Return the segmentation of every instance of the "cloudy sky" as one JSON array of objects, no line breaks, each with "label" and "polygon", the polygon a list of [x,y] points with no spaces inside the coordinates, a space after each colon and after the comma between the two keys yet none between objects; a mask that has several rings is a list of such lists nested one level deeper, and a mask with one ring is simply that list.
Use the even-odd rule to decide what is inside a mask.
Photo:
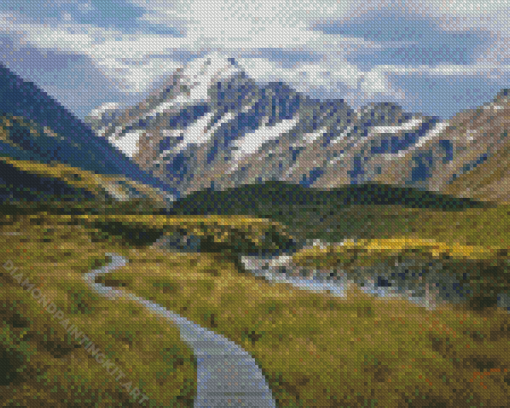
[{"label": "cloudy sky", "polygon": [[97,105],[113,101],[124,105],[137,102],[178,67],[195,58],[216,52],[235,58],[248,75],[258,82],[283,81],[295,89],[316,98],[341,98],[355,108],[372,101],[394,101],[409,111],[448,118],[463,109],[473,108],[491,100],[500,89],[510,86],[510,0],[195,0],[1,0],[0,5],[0,62],[25,79],[35,83],[82,119]]}]

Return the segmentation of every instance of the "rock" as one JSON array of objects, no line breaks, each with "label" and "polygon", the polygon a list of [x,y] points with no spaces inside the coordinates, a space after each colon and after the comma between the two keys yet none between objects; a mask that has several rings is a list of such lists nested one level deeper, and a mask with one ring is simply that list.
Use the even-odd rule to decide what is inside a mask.
[{"label": "rock", "polygon": [[194,252],[192,253],[200,252],[202,242],[201,238],[195,235],[187,233],[183,231],[177,231],[177,232],[166,234],[161,237],[154,243],[154,247],[158,248],[163,249],[186,252]]}]

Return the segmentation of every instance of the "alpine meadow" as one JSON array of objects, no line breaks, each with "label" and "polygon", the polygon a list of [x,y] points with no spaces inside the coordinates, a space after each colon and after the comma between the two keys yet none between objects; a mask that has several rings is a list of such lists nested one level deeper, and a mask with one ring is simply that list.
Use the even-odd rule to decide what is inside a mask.
[{"label": "alpine meadow", "polygon": [[2,0],[0,12],[0,407],[382,407],[510,407],[510,24],[509,0],[171,0]]}]

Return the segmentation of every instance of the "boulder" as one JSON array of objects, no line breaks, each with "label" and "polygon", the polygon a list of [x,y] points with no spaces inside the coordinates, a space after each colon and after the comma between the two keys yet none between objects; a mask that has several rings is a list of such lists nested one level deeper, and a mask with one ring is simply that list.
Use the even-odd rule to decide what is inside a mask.
[{"label": "boulder", "polygon": [[195,235],[187,233],[184,231],[177,231],[172,233],[166,234],[161,237],[154,243],[154,247],[164,249],[185,252],[191,252],[195,253],[200,252],[202,244],[202,239]]}]

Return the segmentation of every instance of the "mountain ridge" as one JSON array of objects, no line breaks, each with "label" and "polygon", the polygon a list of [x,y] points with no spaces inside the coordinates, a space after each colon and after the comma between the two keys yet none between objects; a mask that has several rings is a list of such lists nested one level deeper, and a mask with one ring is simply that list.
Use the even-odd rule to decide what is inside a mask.
[{"label": "mountain ridge", "polygon": [[[490,120],[492,110],[502,119],[509,111],[509,101],[503,89],[490,104],[475,110],[466,110],[444,122],[438,117],[406,112],[397,104],[390,102],[372,102],[355,111],[342,99],[317,100],[297,92],[285,83],[275,81],[262,86],[246,75],[234,59],[215,54],[198,59],[176,70],[158,90],[134,107],[107,109],[86,119],[97,134],[125,151],[129,144],[132,160],[145,170],[150,171],[185,195],[207,188],[221,190],[247,184],[276,180],[323,189],[334,188],[342,185],[375,182],[446,193],[450,190],[469,198],[470,192],[448,187],[459,184],[456,180],[490,159],[496,151],[493,145],[507,143]],[[504,194],[497,194],[497,200],[510,200],[510,188],[505,188]]]}]

